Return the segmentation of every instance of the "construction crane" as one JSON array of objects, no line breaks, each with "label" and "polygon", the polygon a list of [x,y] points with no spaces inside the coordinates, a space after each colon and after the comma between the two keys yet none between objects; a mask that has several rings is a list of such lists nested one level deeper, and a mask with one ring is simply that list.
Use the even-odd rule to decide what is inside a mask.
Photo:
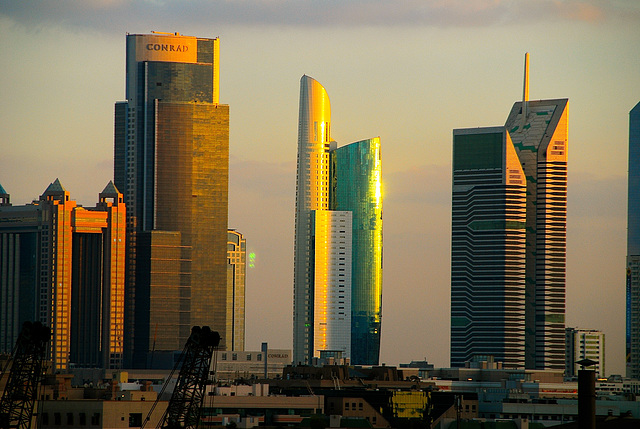
[{"label": "construction crane", "polygon": [[[175,387],[167,408],[159,422],[157,428],[178,429],[196,428],[199,422],[212,356],[215,348],[219,345],[220,339],[219,333],[211,330],[208,326],[200,327],[194,326],[181,355],[163,389],[167,386],[169,380],[180,364],[182,364]],[[162,391],[142,425],[142,429],[149,420],[162,394]]]},{"label": "construction crane", "polygon": [[0,404],[0,429],[29,429],[31,426],[33,413],[38,391],[42,378],[47,350],[47,344],[51,336],[50,328],[44,326],[39,322],[25,322],[17,340],[12,355],[10,372]]}]

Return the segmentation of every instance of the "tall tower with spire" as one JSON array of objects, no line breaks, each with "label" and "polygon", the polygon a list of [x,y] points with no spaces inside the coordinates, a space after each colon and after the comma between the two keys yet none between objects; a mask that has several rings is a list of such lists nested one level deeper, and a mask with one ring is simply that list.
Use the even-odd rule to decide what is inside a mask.
[{"label": "tall tower with spire", "polygon": [[[568,120],[568,99],[560,99],[529,101],[529,56],[528,52],[525,56],[523,99],[514,104],[504,126],[504,132],[475,130],[454,130],[454,173],[452,253],[452,329],[451,352],[452,366],[460,366],[475,356],[493,355],[507,365],[532,369],[564,369],[566,234]],[[474,187],[488,186],[491,170],[500,164],[498,155],[513,152],[512,166],[503,166],[501,187],[511,178],[519,177],[524,191],[522,205],[511,202],[490,221],[482,222],[473,214],[485,193],[469,191]],[[480,314],[503,315],[506,322],[504,331],[488,330],[482,335],[472,334],[485,318]],[[503,190],[495,189],[497,201],[502,201],[514,192],[515,182]],[[485,137],[467,137],[479,134],[505,135],[490,145]],[[487,305],[478,306],[472,296],[482,296],[489,291]],[[483,254],[486,249],[501,249],[510,239],[511,244],[502,251]],[[487,277],[488,267],[501,273]],[[498,146],[498,140],[507,142]],[[516,344],[524,346],[522,352]],[[467,159],[469,153],[477,154]],[[475,167],[468,170],[467,164]],[[481,210],[483,216],[489,212]]]}]

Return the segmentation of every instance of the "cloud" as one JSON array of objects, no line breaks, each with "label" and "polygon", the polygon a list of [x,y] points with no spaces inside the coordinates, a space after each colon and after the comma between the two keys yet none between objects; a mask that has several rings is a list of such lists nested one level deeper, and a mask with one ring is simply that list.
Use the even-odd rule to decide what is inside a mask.
[{"label": "cloud", "polygon": [[596,22],[604,19],[609,15],[640,16],[640,6],[636,2],[625,0],[604,3],[596,0],[538,0],[534,2],[521,0],[344,0],[196,0],[187,2],[174,0],[158,1],[109,0],[97,1],[72,0],[63,2],[38,1],[18,2],[11,0],[0,0],[0,16],[35,29],[47,25],[76,27],[96,31],[113,31],[114,27],[147,31],[154,28],[189,28],[201,26],[226,26],[230,25],[327,27],[346,26],[351,28],[361,26],[434,26],[438,27],[461,26],[489,26],[499,24],[523,24],[542,21],[575,21]]}]

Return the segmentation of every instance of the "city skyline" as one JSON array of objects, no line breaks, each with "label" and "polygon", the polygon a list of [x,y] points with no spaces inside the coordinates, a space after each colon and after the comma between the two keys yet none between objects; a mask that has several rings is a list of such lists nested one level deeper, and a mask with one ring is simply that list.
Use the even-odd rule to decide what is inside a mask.
[{"label": "city skyline", "polygon": [[[254,350],[263,340],[283,349],[291,344],[291,278],[296,149],[289,147],[296,134],[298,77],[307,72],[331,88],[334,116],[341,118],[331,131],[338,141],[355,141],[363,135],[380,135],[385,142],[385,326],[382,337],[381,361],[390,364],[425,357],[439,366],[447,366],[449,342],[449,255],[452,128],[500,124],[506,107],[521,95],[521,54],[531,52],[531,99],[570,97],[572,158],[569,175],[567,282],[567,326],[602,330],[607,336],[607,371],[624,374],[624,278],[628,113],[640,98],[637,58],[630,54],[640,37],[638,4],[618,1],[604,6],[596,2],[545,3],[548,8],[518,5],[508,8],[505,2],[475,2],[462,11],[462,3],[440,6],[429,2],[415,14],[401,6],[388,15],[372,2],[361,19],[337,5],[306,11],[295,19],[296,7],[289,13],[277,6],[263,5],[242,18],[227,6],[197,4],[201,9],[175,12],[173,3],[129,9],[118,3],[52,9],[46,4],[32,6],[2,2],[0,6],[0,33],[3,37],[5,73],[0,83],[6,102],[1,104],[2,150],[0,181],[16,205],[38,197],[41,185],[57,176],[81,204],[91,205],[94,190],[112,177],[113,100],[123,99],[124,33],[157,30],[222,39],[221,99],[231,105],[230,227],[243,231],[255,256],[255,267],[247,271],[247,347]],[[312,54],[305,50],[310,43],[317,47]],[[416,326],[424,328],[415,339]]]}]

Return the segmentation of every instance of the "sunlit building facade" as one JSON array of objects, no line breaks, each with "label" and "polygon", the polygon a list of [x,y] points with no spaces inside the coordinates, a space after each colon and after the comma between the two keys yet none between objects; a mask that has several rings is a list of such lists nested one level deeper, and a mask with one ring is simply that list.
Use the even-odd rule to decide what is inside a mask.
[{"label": "sunlit building facade", "polygon": [[629,157],[628,180],[628,217],[626,289],[626,375],[631,378],[640,379],[640,102],[630,111],[629,132]]},{"label": "sunlit building facade", "polygon": [[121,368],[123,360],[126,210],[122,195],[111,181],[99,195],[99,202],[92,208],[79,207],[57,179],[49,186],[38,200],[24,206],[12,206],[7,193],[1,189],[0,220],[0,353],[11,353],[24,321],[39,321],[51,328],[50,356],[55,370],[67,370],[72,364],[79,367]]},{"label": "sunlit building facade", "polygon": [[567,191],[568,114],[569,104],[567,99],[528,101],[528,94],[524,101],[514,103],[505,125],[509,133],[527,180],[526,261],[526,343],[525,363],[526,369],[565,369],[565,300],[566,278],[566,225]]},{"label": "sunlit building facade", "polygon": [[[227,319],[227,245],[229,126],[229,106],[219,104],[219,39],[198,38],[171,33],[127,34],[126,43],[126,101],[115,104],[115,154],[114,173],[116,186],[122,189],[128,207],[127,322],[127,363],[134,367],[173,367],[175,352],[181,350],[193,325],[205,325],[225,334]],[[220,347],[226,347],[224,335]]]},{"label": "sunlit building facade", "polygon": [[363,365],[375,365],[379,363],[381,323],[382,319],[382,246],[383,242],[382,217],[381,161],[380,138],[376,137],[342,146],[334,151],[334,156],[336,185],[334,206],[336,210],[350,211],[353,217],[352,229],[351,312],[351,363]]},{"label": "sunlit building facade", "polygon": [[246,240],[240,232],[229,229],[227,236],[227,304],[226,339],[227,350],[234,351],[241,351],[245,350],[245,297],[246,275]]},{"label": "sunlit building facade", "polygon": [[351,306],[352,284],[351,280],[352,260],[352,213],[348,211],[318,210],[311,213],[313,227],[312,231],[314,279],[314,313],[313,317],[314,347],[314,357],[319,357],[324,351],[340,351],[345,356],[351,356],[351,339],[352,335]]},{"label": "sunlit building facade", "polygon": [[380,139],[376,138],[354,143],[338,149],[330,134],[331,127],[329,98],[324,88],[310,76],[302,76],[301,81],[299,118],[294,263],[294,364],[308,364],[323,354],[338,352],[355,364],[377,364],[379,359],[379,345],[381,322],[382,257],[382,215]]},{"label": "sunlit building facade", "polygon": [[329,210],[329,195],[331,183],[329,174],[331,145],[330,130],[330,120],[331,114],[329,98],[324,88],[314,79],[306,75],[301,78],[300,85],[296,196],[294,258],[293,363],[309,364],[314,354],[314,334],[313,330],[314,316],[314,272],[312,248],[312,210]]},{"label": "sunlit building facade", "polygon": [[453,130],[452,240],[451,245],[451,367],[462,367],[467,362],[482,356],[492,356],[507,368],[523,368],[525,361],[525,258],[526,183],[524,174],[508,131],[503,127],[491,127]]}]

